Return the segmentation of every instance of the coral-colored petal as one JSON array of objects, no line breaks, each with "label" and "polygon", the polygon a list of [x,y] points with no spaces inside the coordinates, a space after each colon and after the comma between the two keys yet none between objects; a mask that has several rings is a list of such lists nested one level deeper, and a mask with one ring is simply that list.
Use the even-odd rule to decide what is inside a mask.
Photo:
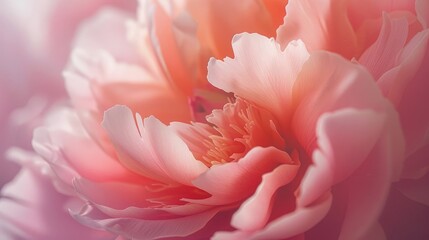
[{"label": "coral-colored petal", "polygon": [[158,58],[163,60],[165,70],[170,78],[172,85],[177,87],[187,95],[191,95],[193,90],[199,83],[198,60],[200,48],[196,31],[196,24],[186,11],[179,9],[173,9],[177,6],[170,2],[164,2],[165,7],[160,3],[156,3],[154,7],[153,20],[154,37],[151,39],[158,50]]},{"label": "coral-colored petal", "polygon": [[[234,35],[238,33],[245,32],[259,33],[265,36],[274,37],[275,30],[280,23],[285,13],[284,10],[285,2],[279,3],[279,1],[265,1],[243,0],[239,2],[234,2],[225,0],[211,1],[203,1],[196,0],[192,1],[187,1],[187,8],[191,12],[192,16],[199,25],[204,26],[198,29],[198,34],[201,42],[211,50],[214,57],[221,58],[232,55],[231,46],[231,40]],[[276,5],[276,10],[269,5]]]},{"label": "coral-colored petal", "polygon": [[277,29],[277,40],[282,46],[286,46],[289,42],[295,39],[302,39],[310,51],[315,50],[329,50],[340,54],[348,58],[354,57],[357,52],[357,40],[353,29],[349,21],[344,1],[326,1],[304,0],[290,0],[286,8],[287,13],[284,19],[284,24]]}]

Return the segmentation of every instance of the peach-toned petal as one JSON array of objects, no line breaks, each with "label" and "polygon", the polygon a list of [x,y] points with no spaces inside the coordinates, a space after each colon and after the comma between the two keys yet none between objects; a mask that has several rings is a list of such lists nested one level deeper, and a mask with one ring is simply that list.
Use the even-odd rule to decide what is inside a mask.
[{"label": "peach-toned petal", "polygon": [[302,39],[305,43],[309,51],[316,50],[327,50],[339,53],[347,58],[355,57],[357,50],[357,39],[348,18],[345,1],[328,1],[306,0],[290,0],[286,8],[287,13],[284,19],[284,24],[277,29],[277,41],[284,47],[291,41],[295,39]]},{"label": "peach-toned petal", "polygon": [[263,228],[268,221],[271,214],[271,208],[274,198],[275,193],[277,189],[291,182],[295,177],[299,169],[299,165],[289,165],[283,164],[274,169],[272,172],[267,173],[262,176],[262,180],[255,193],[244,202],[233,216],[231,221],[231,225],[238,229],[245,231],[255,231]]},{"label": "peach-toned petal", "polygon": [[194,180],[193,184],[197,187],[211,194],[212,196],[206,199],[196,200],[190,199],[186,199],[186,201],[197,203],[212,205],[221,205],[230,204],[244,199],[252,194],[262,179],[262,175],[270,171],[281,164],[295,164],[287,153],[272,147],[264,148],[260,147],[256,147],[251,150],[241,159],[237,162],[232,162],[213,166],[207,171]]},{"label": "peach-toned petal", "polygon": [[208,76],[209,81],[215,86],[227,92],[232,92],[240,97],[252,102],[259,106],[268,110],[276,116],[282,124],[286,124],[286,117],[290,111],[292,92],[292,86],[303,64],[308,58],[308,53],[302,41],[295,41],[291,43],[282,51],[277,43],[273,39],[269,39],[263,36],[255,34],[241,34],[235,36],[233,40],[234,59],[226,58],[222,61],[211,59],[208,66],[209,71]]},{"label": "peach-toned petal", "polygon": [[[187,7],[195,20],[200,25],[205,27],[198,27],[198,35],[201,40],[213,53],[216,58],[222,58],[227,56],[231,56],[231,39],[235,34],[243,32],[252,32],[261,34],[265,36],[274,37],[275,30],[281,22],[281,18],[285,15],[284,11],[285,3],[278,3],[278,1],[264,1],[244,0],[236,2],[226,0],[210,1],[204,1],[195,0],[187,2]],[[277,9],[270,11],[273,7],[269,5],[277,5]]]},{"label": "peach-toned petal", "polygon": [[130,109],[124,106],[116,106],[106,111],[102,125],[107,131],[118,152],[122,154],[121,159],[132,170],[151,178],[168,182],[176,182],[191,186],[191,181],[207,169],[205,165],[194,158],[188,148],[178,135],[154,117],[150,117],[141,122],[141,118],[137,119],[139,125],[138,129]]},{"label": "peach-toned petal", "polygon": [[[105,52],[87,52],[83,50],[75,50],[72,56],[74,69],[66,71],[65,75],[67,88],[76,107],[80,112],[89,111],[96,113],[93,117],[98,118],[101,122],[102,112],[117,104],[124,104],[133,109],[133,111],[138,112],[144,116],[154,115],[164,122],[167,123],[174,120],[179,121],[190,121],[190,114],[187,97],[181,93],[174,90],[164,79],[154,75],[138,65],[130,64],[116,61],[111,55]],[[169,111],[164,110],[173,104],[177,106]],[[140,94],[143,90],[146,94]],[[90,132],[94,131],[89,128]],[[157,105],[152,103],[157,102]]]},{"label": "peach-toned petal", "polygon": [[[170,2],[164,2],[164,4],[158,3],[154,3],[153,21],[154,37],[152,38],[153,44],[157,46],[159,59],[163,59],[165,70],[170,78],[173,86],[177,87],[186,94],[190,95],[195,87],[198,85],[199,70],[197,66],[199,64],[198,60],[200,48],[196,33],[196,24],[186,11],[182,11],[176,10],[174,4]],[[180,12],[176,14],[175,10]]]}]

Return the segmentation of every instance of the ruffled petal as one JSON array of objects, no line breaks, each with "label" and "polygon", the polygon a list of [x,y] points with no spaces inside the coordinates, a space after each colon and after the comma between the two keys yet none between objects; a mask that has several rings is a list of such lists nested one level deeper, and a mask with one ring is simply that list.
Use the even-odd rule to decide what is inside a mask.
[{"label": "ruffled petal", "polygon": [[367,49],[364,52],[359,59],[359,63],[366,67],[367,70],[371,73],[373,77],[377,80],[387,71],[395,65],[397,57],[404,47],[408,37],[408,23],[405,18],[391,19],[386,13],[383,17],[383,24],[378,38],[374,44]]},{"label": "ruffled petal", "polygon": [[337,55],[327,52],[315,52],[311,54],[310,58],[304,65],[293,87],[293,100],[296,106],[292,121],[292,130],[299,142],[310,155],[315,147],[316,135],[316,124],[321,114],[345,108],[370,109],[383,112],[389,109],[387,102],[380,93],[370,74],[363,68],[344,59]]},{"label": "ruffled petal", "polygon": [[292,91],[292,87],[298,74],[302,68],[302,64],[308,59],[309,55],[302,41],[294,41],[290,43],[286,49],[282,51],[277,43],[273,39],[269,39],[263,36],[255,34],[241,34],[235,36],[232,43],[235,57],[234,59],[226,58],[223,61],[211,59],[208,66],[209,71],[208,76],[209,82],[215,86],[227,92],[231,92],[242,98],[250,101],[274,114],[282,124],[286,124],[291,105]]},{"label": "ruffled petal", "polygon": [[116,106],[106,111],[102,125],[108,133],[112,142],[115,146],[121,160],[130,170],[135,171],[147,177],[162,181],[169,183],[181,183],[187,185],[191,185],[192,180],[208,169],[204,164],[194,158],[186,145],[173,130],[164,125],[153,117],[146,118],[143,123],[140,117],[136,118],[140,129],[138,129],[134,118],[130,109],[124,106]]},{"label": "ruffled petal", "polygon": [[262,180],[255,193],[242,204],[237,212],[232,216],[231,225],[238,229],[245,231],[255,231],[263,228],[268,221],[271,214],[271,209],[277,189],[291,182],[295,177],[299,169],[299,165],[289,165],[283,164],[276,168],[271,172],[267,173],[262,176]]},{"label": "ruffled petal", "polygon": [[[385,127],[386,115],[368,110],[362,110],[346,109],[337,111],[333,113],[326,113],[320,117],[317,125],[318,149],[313,154],[314,165],[311,165],[307,171],[302,181],[299,194],[298,205],[303,206],[307,206],[317,199],[332,187],[333,185],[343,181],[359,168],[361,164],[365,161],[379,139]],[[360,134],[363,132],[367,134]]]},{"label": "ruffled petal", "polygon": [[203,204],[212,205],[222,205],[231,204],[249,197],[254,192],[261,180],[263,174],[268,172],[282,164],[299,164],[293,162],[289,155],[285,152],[272,147],[264,148],[260,147],[256,147],[251,150],[241,159],[237,162],[231,162],[212,166],[208,171],[201,175],[192,182],[197,187],[211,194],[212,196],[206,199],[197,200],[189,199],[185,199],[186,201]]},{"label": "ruffled petal", "polygon": [[160,239],[168,237],[185,237],[194,233],[203,228],[221,209],[216,209],[193,215],[162,220],[147,220],[135,218],[110,218],[93,208],[89,206],[80,213],[72,213],[73,217],[81,223],[96,228],[102,228],[107,229],[126,238],[143,239]]},{"label": "ruffled petal", "polygon": [[250,239],[287,239],[291,237],[297,236],[311,228],[319,222],[326,215],[330,208],[332,203],[332,196],[329,192],[312,205],[307,207],[299,207],[290,213],[284,215],[274,220],[268,224],[265,228],[258,232],[254,233]]}]

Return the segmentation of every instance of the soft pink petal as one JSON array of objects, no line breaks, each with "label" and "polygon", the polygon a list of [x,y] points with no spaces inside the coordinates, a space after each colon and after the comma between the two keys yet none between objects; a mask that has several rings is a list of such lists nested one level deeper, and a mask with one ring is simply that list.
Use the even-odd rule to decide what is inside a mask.
[{"label": "soft pink petal", "polygon": [[394,172],[394,167],[397,156],[392,155],[392,149],[396,146],[392,144],[392,140],[389,135],[384,135],[377,144],[374,149],[357,171],[344,183],[348,193],[347,209],[346,209],[339,239],[358,239],[364,236],[367,232],[371,230],[372,226],[377,223],[377,219],[380,215],[382,211],[389,192],[392,179]]},{"label": "soft pink petal", "polygon": [[327,52],[313,52],[309,60],[304,64],[301,72],[293,87],[294,97],[293,101],[297,106],[292,121],[292,127],[297,139],[304,148],[310,155],[314,146],[316,138],[315,133],[316,124],[321,114],[344,108],[369,109],[377,111],[385,111],[389,108],[387,102],[380,93],[373,79],[365,69],[344,59],[337,55]]},{"label": "soft pink petal", "polygon": [[78,213],[73,213],[73,215],[77,220],[83,224],[98,228],[102,227],[122,236],[127,238],[144,239],[159,239],[169,237],[185,237],[196,232],[205,226],[219,211],[216,209],[193,215],[162,220],[147,220],[135,218],[109,218],[95,209],[88,207],[84,212]]},{"label": "soft pink petal", "polygon": [[[386,119],[386,115],[367,110],[362,110],[346,109],[337,111],[333,113],[327,113],[321,116],[316,128],[319,148],[313,154],[314,165],[311,165],[307,171],[302,181],[298,201],[298,205],[303,206],[307,206],[317,199],[332,187],[333,185],[343,181],[348,177],[365,161],[377,142],[383,132]],[[363,132],[367,134],[360,134]]]},{"label": "soft pink petal", "polygon": [[130,63],[139,63],[139,56],[127,38],[127,33],[126,22],[133,18],[133,16],[130,12],[115,8],[110,8],[106,7],[97,12],[97,13],[83,24],[78,30],[72,47],[88,51],[96,52],[97,51],[105,51],[115,56],[116,59],[120,61],[126,61]]},{"label": "soft pink petal", "polygon": [[255,193],[242,204],[237,212],[232,216],[231,225],[238,229],[245,231],[255,231],[263,228],[268,221],[271,214],[271,208],[274,196],[277,189],[291,182],[295,177],[299,169],[299,165],[289,165],[283,164],[276,168],[271,172],[267,173],[262,176],[262,180]]},{"label": "soft pink petal", "polygon": [[379,223],[375,223],[371,228],[365,235],[361,237],[361,240],[385,240],[387,239],[382,227]]},{"label": "soft pink petal", "polygon": [[5,236],[1,234],[9,234],[14,237],[5,239],[44,239],[48,240],[65,239],[114,239],[116,237],[105,232],[97,231],[83,226],[72,218],[67,211],[67,204],[70,199],[57,192],[53,187],[50,179],[31,169],[23,168],[13,181],[8,184],[2,191],[2,197],[0,200],[0,236]]},{"label": "soft pink petal", "polygon": [[348,14],[350,21],[355,28],[357,28],[366,21],[382,17],[382,14],[391,12],[400,11],[407,11],[413,13],[415,10],[415,1],[403,0],[381,0],[377,1],[367,0],[349,0],[347,4]]},{"label": "soft pink petal", "polygon": [[250,239],[287,239],[303,233],[315,225],[326,215],[330,208],[332,203],[332,195],[328,193],[312,205],[307,207],[299,207],[292,212],[284,215],[274,220],[268,224],[265,228],[258,232],[254,233]]},{"label": "soft pink petal", "polygon": [[246,239],[250,239],[251,233],[238,230],[232,232],[220,231],[216,232],[212,237],[211,240],[233,240]]},{"label": "soft pink petal", "polygon": [[131,173],[117,162],[117,160],[106,154],[84,131],[75,112],[70,109],[64,107],[58,109],[47,116],[47,125],[34,131],[33,145],[34,149],[53,167],[57,175],[67,184],[72,185],[72,178],[80,176],[96,181],[115,180],[128,180],[137,178]]},{"label": "soft pink petal", "polygon": [[286,118],[291,108],[292,86],[297,76],[301,69],[303,63],[307,60],[309,56],[302,41],[293,41],[282,51],[280,47],[273,39],[269,39],[263,36],[255,34],[241,34],[235,36],[233,40],[234,59],[226,58],[223,61],[211,59],[208,66],[208,79],[213,85],[227,92],[231,92],[246,100],[253,102],[259,106],[268,110],[276,116],[282,124],[286,124]]},{"label": "soft pink petal", "polygon": [[287,13],[284,19],[284,24],[277,29],[277,41],[284,47],[291,41],[295,39],[302,39],[310,51],[315,50],[329,50],[340,54],[348,58],[355,56],[357,52],[357,40],[353,29],[349,21],[344,1],[328,1],[306,0],[290,0],[286,8]]},{"label": "soft pink petal", "polygon": [[[406,59],[401,67],[401,73],[395,80],[390,83],[392,88],[399,90],[398,95],[391,95],[387,97],[394,102],[401,119],[401,123],[404,130],[404,134],[407,142],[407,154],[410,154],[423,144],[424,144],[426,133],[429,128],[429,112],[420,110],[416,106],[429,101],[429,96],[425,90],[429,87],[429,81],[427,81],[427,76],[429,76],[429,67],[425,67],[429,65],[429,30],[426,30],[415,36],[416,41],[411,41],[408,45],[417,44],[414,46],[406,46],[404,53]],[[409,48],[413,49],[414,51],[409,50]]]},{"label": "soft pink petal", "polygon": [[403,179],[399,182],[395,184],[395,187],[399,189],[405,196],[415,201],[425,205],[429,207],[429,173],[424,176],[418,179]]},{"label": "soft pink petal", "polygon": [[204,172],[207,168],[204,164],[194,158],[186,145],[173,130],[164,125],[155,118],[150,117],[141,122],[141,118],[137,119],[139,125],[138,129],[130,109],[124,106],[116,106],[106,111],[102,125],[107,131],[120,156],[121,160],[131,169],[145,176],[159,180],[169,182],[176,182],[191,186],[191,181]]},{"label": "soft pink petal", "polygon": [[73,183],[76,190],[83,198],[88,200],[96,204],[118,209],[124,209],[128,207],[143,207],[147,204],[146,199],[149,198],[147,189],[145,185],[139,185],[135,183],[113,182],[94,182],[83,179],[75,179]]},{"label": "soft pink petal", "polygon": [[429,26],[429,2],[424,0],[416,0],[416,11],[418,19],[424,28],[428,28]]},{"label": "soft pink petal", "polygon": [[299,164],[293,162],[289,155],[285,152],[272,147],[264,148],[260,147],[256,147],[251,150],[242,158],[237,162],[232,162],[213,166],[207,171],[194,180],[193,184],[197,187],[211,194],[212,196],[206,199],[196,200],[186,199],[187,201],[204,204],[213,205],[221,205],[230,204],[244,199],[253,193],[262,179],[262,175],[270,171],[281,164]]},{"label": "soft pink petal", "polygon": [[429,145],[427,142],[425,145],[421,147],[416,151],[412,154],[408,156],[407,157],[404,164],[403,170],[401,174],[402,179],[418,179],[422,177],[428,173],[429,171],[429,162],[428,158],[429,154]]}]

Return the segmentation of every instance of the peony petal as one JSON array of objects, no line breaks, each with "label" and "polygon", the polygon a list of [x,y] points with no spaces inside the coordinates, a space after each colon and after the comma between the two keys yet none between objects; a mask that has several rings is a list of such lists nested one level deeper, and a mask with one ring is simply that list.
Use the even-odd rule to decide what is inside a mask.
[{"label": "peony petal", "polygon": [[217,58],[221,58],[232,55],[231,46],[231,40],[236,33],[247,32],[258,33],[265,36],[273,37],[275,34],[275,30],[281,22],[284,15],[286,2],[285,0],[258,1],[250,0],[243,0],[239,2],[234,2],[226,0],[210,1],[204,1],[195,0],[186,2],[186,7],[190,12],[192,16],[199,25],[204,27],[198,28],[198,34],[201,43],[211,50],[213,56]]},{"label": "peony petal", "polygon": [[205,165],[194,158],[186,145],[173,130],[164,125],[152,116],[144,120],[144,125],[138,130],[130,109],[124,106],[116,106],[106,111],[102,125],[107,131],[120,156],[121,160],[133,171],[135,171],[147,177],[163,181],[170,183],[175,182],[187,185],[191,185],[191,181],[207,169]]},{"label": "peony petal", "polygon": [[284,24],[277,29],[277,40],[283,47],[289,44],[293,39],[302,39],[305,43],[309,51],[316,50],[326,50],[338,53],[347,58],[351,58],[357,54],[357,39],[353,29],[349,21],[346,9],[346,4],[342,1],[328,1],[306,0],[290,0],[287,5],[286,10],[287,14],[284,18]]},{"label": "peony petal", "polygon": [[415,11],[416,9],[418,19],[424,28],[427,29],[429,26],[429,2],[424,0],[416,0],[416,6]]},{"label": "peony petal", "polygon": [[[333,185],[343,181],[348,177],[365,161],[385,129],[386,115],[369,110],[344,109],[331,113],[326,113],[320,117],[316,128],[319,148],[313,155],[314,164],[309,167],[302,181],[298,203],[299,206],[307,206],[317,199],[332,187]],[[365,134],[360,133],[365,132]]]},{"label": "peony petal", "polygon": [[408,23],[405,18],[391,19],[387,14],[383,14],[383,24],[377,41],[364,52],[359,59],[359,63],[366,67],[368,71],[372,74],[375,79],[377,80],[387,71],[394,66],[397,57],[403,48],[407,40],[408,36]]},{"label": "peony petal", "polygon": [[208,205],[224,205],[234,203],[244,199],[249,196],[254,192],[261,180],[263,174],[268,172],[282,164],[299,164],[293,162],[289,155],[285,152],[272,147],[265,148],[259,147],[255,147],[248,152],[244,157],[237,162],[231,162],[212,166],[209,170],[201,175],[192,182],[197,187],[211,194],[212,196],[206,199],[197,200],[189,199],[185,199],[186,201]]},{"label": "peony petal", "polygon": [[271,207],[275,192],[276,194],[277,189],[291,182],[295,177],[299,169],[299,165],[289,165],[283,164],[274,169],[272,172],[267,173],[262,176],[262,180],[255,193],[242,204],[237,212],[232,216],[231,225],[238,229],[245,231],[255,231],[263,228],[268,221],[271,214]]},{"label": "peony petal", "polygon": [[85,22],[76,34],[76,37],[73,44],[74,48],[95,52],[100,51],[105,51],[115,56],[118,61],[125,61],[129,63],[139,63],[139,56],[134,49],[127,38],[127,33],[126,22],[134,16],[126,11],[121,10],[117,8],[109,8],[107,7],[102,9],[92,18]]},{"label": "peony petal", "polygon": [[[395,146],[392,142],[392,140],[388,134],[384,134],[365,161],[344,184],[348,192],[347,208],[344,217],[339,238],[340,240],[359,239],[364,236],[377,222],[383,208],[389,192],[392,179],[394,172],[394,167],[396,160],[396,156],[392,154],[392,150]],[[390,130],[384,130],[387,132]]]},{"label": "peony petal", "polygon": [[[174,9],[175,5],[171,2],[165,2],[163,7],[162,3],[156,2],[153,17],[153,23],[154,35],[152,44],[157,46],[159,56],[158,58],[163,60],[167,74],[171,79],[171,84],[177,87],[187,95],[191,95],[193,90],[198,84],[199,77],[198,66],[198,60],[200,48],[196,32],[196,24],[190,16],[184,10]],[[180,12],[176,14],[175,10]]]},{"label": "peony petal", "polygon": [[310,58],[304,65],[293,87],[294,97],[293,101],[297,106],[292,121],[292,129],[297,139],[310,156],[315,147],[316,135],[316,124],[321,114],[338,110],[344,108],[369,109],[377,111],[386,111],[386,109],[390,109],[387,102],[380,93],[373,79],[365,69],[344,59],[337,55],[327,52],[315,52],[311,54]]},{"label": "peony petal", "polygon": [[374,19],[381,18],[384,13],[394,12],[396,11],[400,12],[401,11],[405,12],[407,11],[413,13],[415,9],[415,1],[403,0],[381,0],[377,1],[367,0],[349,0],[347,4],[349,18],[353,26],[357,28],[366,21]]},{"label": "peony petal", "polygon": [[232,92],[242,98],[253,102],[260,107],[267,109],[275,115],[282,123],[287,121],[287,116],[291,108],[292,86],[303,64],[308,58],[308,54],[302,41],[292,41],[284,51],[281,50],[279,45],[273,39],[269,39],[263,36],[255,34],[241,34],[235,36],[232,43],[235,57],[234,59],[227,58],[222,61],[211,59],[208,66],[208,80],[215,86],[227,92]]},{"label": "peony petal", "polygon": [[374,224],[368,232],[362,237],[361,236],[361,240],[387,240],[387,239],[383,230],[382,226],[378,223],[376,224]]},{"label": "peony petal", "polygon": [[159,239],[169,237],[185,237],[196,232],[205,226],[220,210],[218,209],[208,211],[194,215],[169,219],[163,220],[148,220],[132,218],[109,218],[95,209],[89,207],[83,213],[72,213],[73,217],[84,225],[88,225],[94,228],[99,228],[101,227],[109,230],[124,237],[132,239]]},{"label": "peony petal", "polygon": [[401,124],[404,130],[404,134],[407,142],[407,155],[415,151],[425,143],[426,133],[429,128],[429,111],[422,111],[416,108],[417,104],[429,101],[429,97],[425,89],[429,88],[429,83],[426,78],[429,74],[429,68],[425,67],[429,65],[429,30],[426,30],[415,36],[416,42],[412,41],[408,44],[418,43],[414,46],[410,46],[410,51],[415,50],[407,56],[405,53],[409,50],[407,45],[404,52],[405,57],[409,59],[404,60],[400,75],[395,80],[391,82],[391,87],[398,91],[402,86],[402,91],[398,92],[399,94],[395,96],[394,95],[388,96],[395,104],[401,119]]},{"label": "peony petal", "polygon": [[85,227],[73,220],[65,209],[70,198],[58,193],[53,187],[50,179],[35,170],[25,167],[18,173],[15,179],[2,189],[0,203],[0,237],[9,235],[12,237],[3,239],[41,239],[52,240],[61,239],[70,240],[75,239],[102,240],[111,240],[116,238],[108,233],[95,230]]},{"label": "peony petal", "polygon": [[268,224],[265,228],[258,232],[254,233],[250,239],[287,239],[303,233],[315,225],[326,215],[329,210],[331,206],[332,200],[332,195],[328,193],[312,205],[307,207],[301,208],[299,207],[292,212],[284,215],[274,220]]},{"label": "peony petal", "polygon": [[429,179],[429,173],[418,179],[403,179],[399,182],[395,184],[395,187],[399,189],[403,195],[404,194],[407,197],[415,201],[425,205],[429,207],[429,193],[428,189]]}]

